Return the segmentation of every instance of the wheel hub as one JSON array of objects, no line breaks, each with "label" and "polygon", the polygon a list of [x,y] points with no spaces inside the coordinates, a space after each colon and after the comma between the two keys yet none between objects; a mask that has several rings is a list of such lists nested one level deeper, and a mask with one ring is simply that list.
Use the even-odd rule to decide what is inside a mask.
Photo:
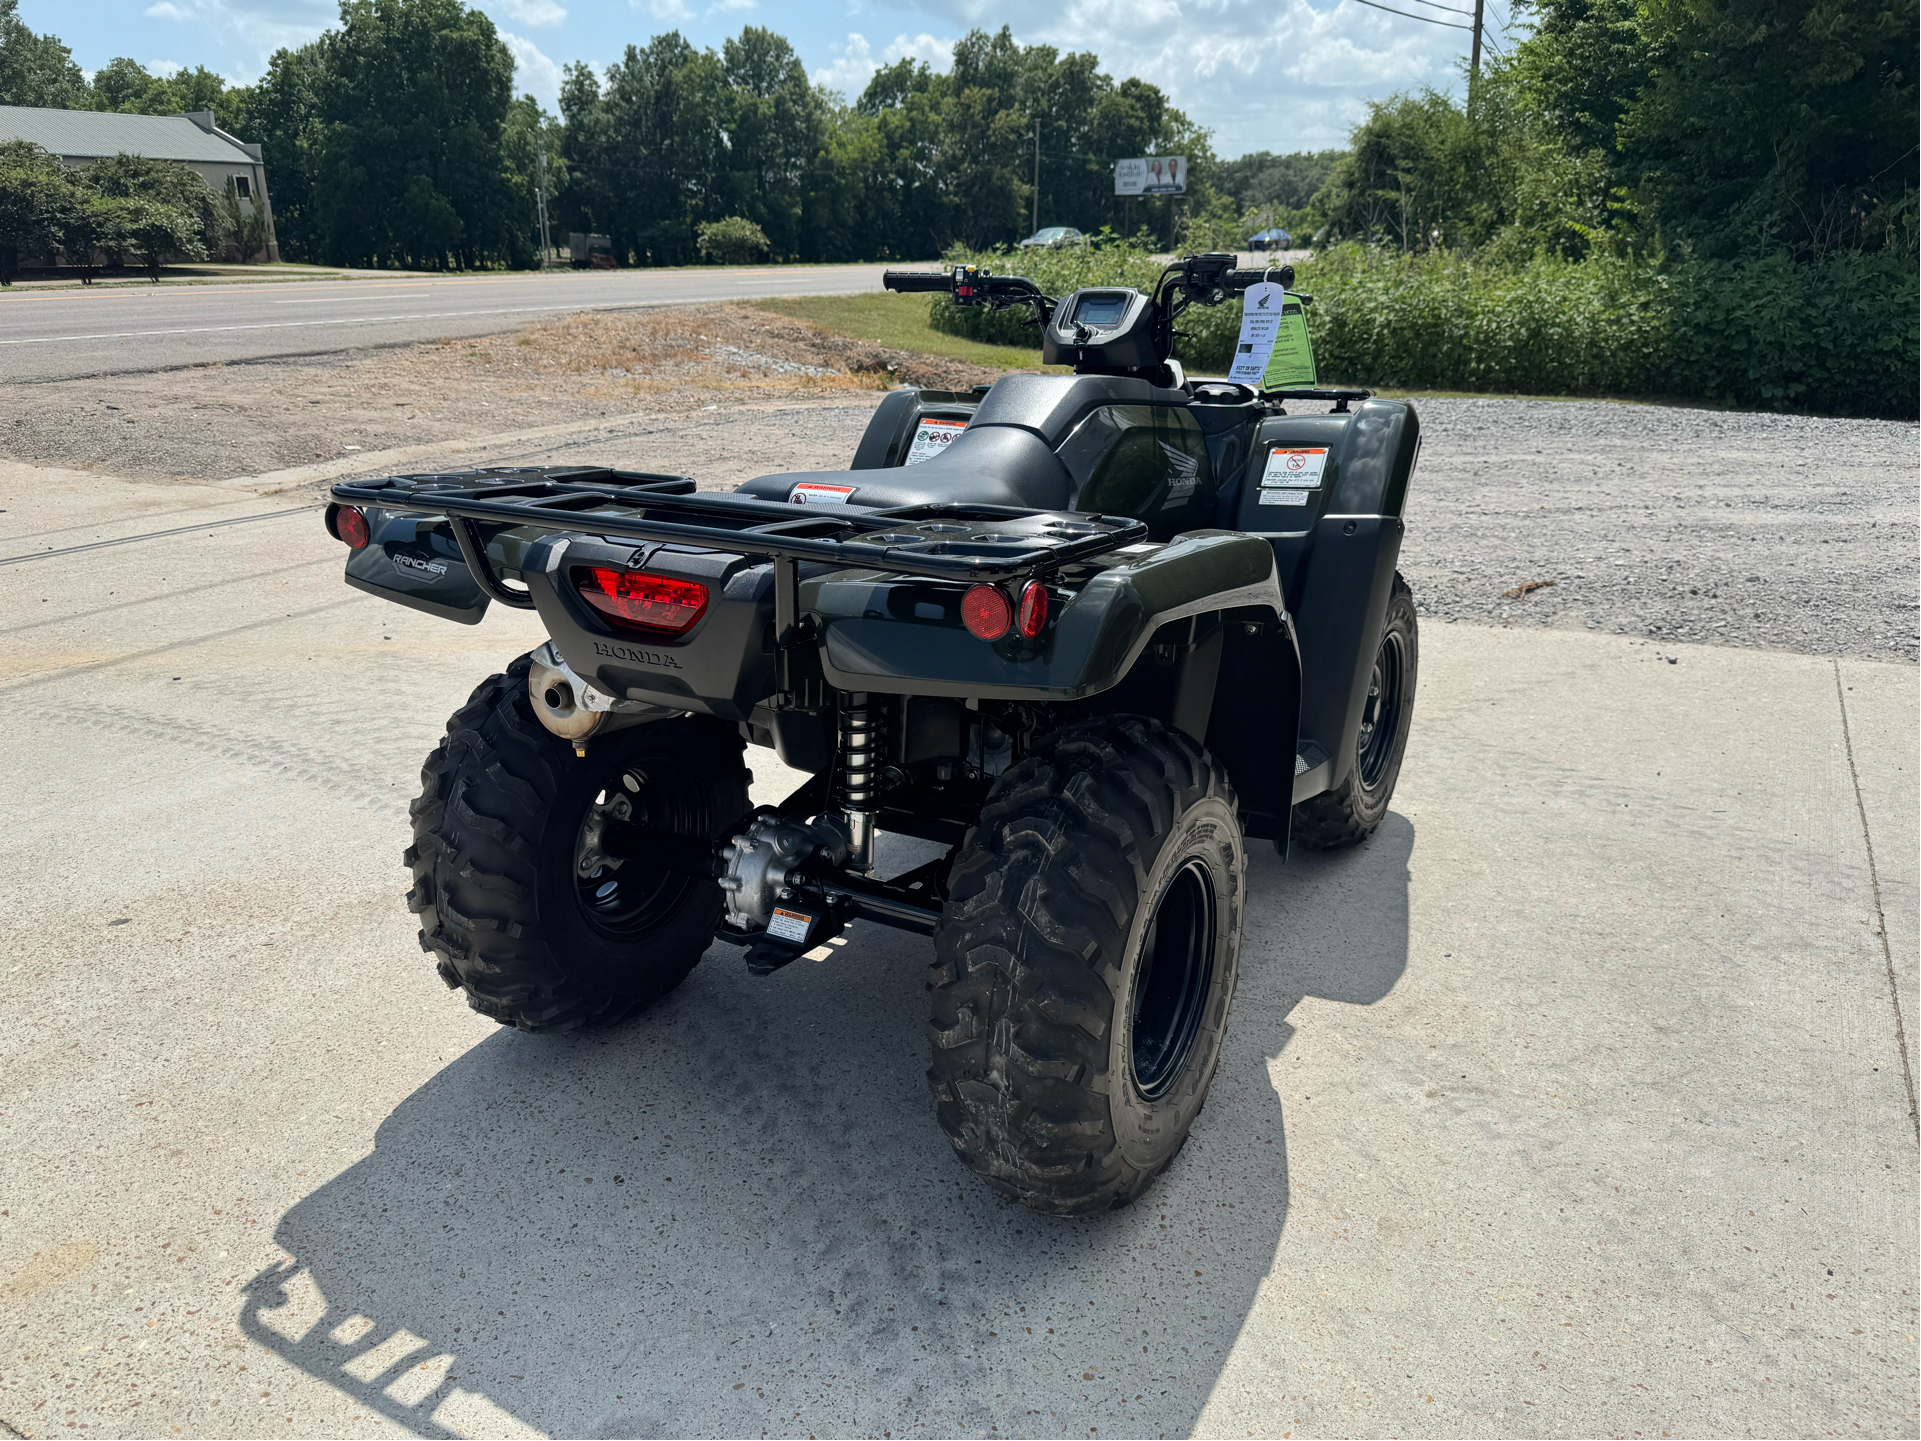
[{"label": "wheel hub", "polygon": [[1384,636],[1374,661],[1357,741],[1357,761],[1362,786],[1371,788],[1379,784],[1387,770],[1393,754],[1399,728],[1404,672],[1404,659],[1401,638],[1391,633]]},{"label": "wheel hub", "polygon": [[631,763],[610,774],[590,802],[581,821],[574,850],[573,873],[577,899],[591,925],[613,938],[646,932],[677,907],[696,877],[610,854],[606,843],[609,826],[632,824],[698,837],[710,830],[692,786],[683,778],[677,783],[673,775],[658,775],[639,764]]},{"label": "wheel hub", "polygon": [[1217,931],[1215,894],[1207,869],[1198,857],[1186,861],[1162,893],[1144,938],[1141,959],[1135,977],[1130,1017],[1131,1065],[1135,1085],[1150,1101],[1168,1093],[1180,1077],[1193,1051],[1213,985]]}]

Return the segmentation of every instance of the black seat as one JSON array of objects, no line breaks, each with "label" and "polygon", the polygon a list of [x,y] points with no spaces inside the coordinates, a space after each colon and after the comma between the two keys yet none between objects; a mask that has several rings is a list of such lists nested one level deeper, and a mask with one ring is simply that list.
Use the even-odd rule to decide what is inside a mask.
[{"label": "black seat", "polygon": [[1077,481],[1055,453],[1093,411],[1109,405],[1187,405],[1189,396],[1130,377],[1087,375],[1042,375],[1022,373],[1003,377],[982,397],[967,426],[938,456],[915,465],[844,471],[787,473],[757,478],[742,485],[739,492],[762,499],[793,500],[798,486],[809,500],[847,493],[845,503],[877,508],[941,502],[1005,505],[1051,510],[1069,507],[1078,489]]},{"label": "black seat", "polygon": [[809,500],[839,494],[843,488],[853,487],[845,503],[877,509],[945,501],[1058,510],[1067,506],[1075,489],[1071,476],[1043,439],[1031,430],[1015,426],[970,424],[939,455],[918,464],[881,469],[786,473],[760,477],[742,484],[740,493],[766,500],[795,500],[798,486],[816,487],[799,494]]}]

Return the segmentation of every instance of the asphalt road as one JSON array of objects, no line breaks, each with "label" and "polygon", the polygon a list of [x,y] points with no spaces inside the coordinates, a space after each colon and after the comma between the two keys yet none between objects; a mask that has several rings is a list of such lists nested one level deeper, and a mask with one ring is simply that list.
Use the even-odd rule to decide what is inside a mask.
[{"label": "asphalt road", "polygon": [[[544,1039],[497,1030],[444,990],[416,943],[400,858],[420,761],[473,684],[537,637],[524,612],[460,628],[343,588],[340,551],[290,499],[0,465],[0,559],[0,638],[0,875],[8,1017],[0,1041],[0,1436],[237,1435],[1895,1435],[1915,1435],[1916,1136],[1911,1087],[1916,951],[1916,698],[1912,666],[1570,632],[1424,623],[1420,699],[1395,810],[1363,849],[1253,865],[1242,981],[1212,1097],[1180,1159],[1141,1205],[1088,1222],[1047,1221],[993,1199],[953,1161],[924,1093],[923,939],[862,926],[833,958],[757,980],[722,946],[658,1009],[608,1034]],[[763,801],[792,782],[764,751],[749,752]]]},{"label": "asphalt road", "polygon": [[301,282],[41,291],[0,296],[0,382],[43,381],[334,351],[357,346],[397,344],[510,329],[548,313],[796,295],[857,293],[878,290],[884,265],[672,270],[572,271],[430,278],[362,278]]}]

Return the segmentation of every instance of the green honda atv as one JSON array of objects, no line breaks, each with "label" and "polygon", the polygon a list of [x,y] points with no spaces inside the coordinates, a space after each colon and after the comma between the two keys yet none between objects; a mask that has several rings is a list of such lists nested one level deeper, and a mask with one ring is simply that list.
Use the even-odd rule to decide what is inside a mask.
[{"label": "green honda atv", "polygon": [[[739,946],[751,971],[769,975],[863,921],[930,935],[929,1082],[940,1123],[960,1157],[992,1186],[1045,1213],[1080,1214],[1127,1204],[1173,1161],[1206,1097],[1219,1058],[1241,953],[1249,843],[1352,846],[1379,826],[1393,793],[1410,727],[1418,664],[1416,609],[1395,568],[1420,431],[1413,407],[1355,390],[1288,390],[1186,376],[1171,355],[1177,316],[1265,279],[1206,254],[1174,263],[1152,291],[1096,287],[1055,301],[1024,280],[973,270],[886,277],[889,289],[950,291],[958,304],[1026,307],[1044,328],[1044,360],[1073,374],[1014,374],[970,393],[897,389],[879,404],[847,471],[767,475],[728,493],[699,493],[689,477],[574,468],[413,475],[335,486],[326,525],[349,548],[347,583],[446,619],[477,624],[491,603],[537,611],[550,639],[480,685],[426,763],[407,856],[422,945],[477,1011],[531,1033],[614,1024],[675,988],[717,940]],[[753,807],[743,750],[765,746],[809,779],[778,805]]]}]

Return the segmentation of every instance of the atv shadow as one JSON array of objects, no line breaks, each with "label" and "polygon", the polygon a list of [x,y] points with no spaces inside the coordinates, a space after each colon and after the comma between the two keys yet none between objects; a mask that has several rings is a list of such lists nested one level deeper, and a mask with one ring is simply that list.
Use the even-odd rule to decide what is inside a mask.
[{"label": "atv shadow", "polygon": [[240,1324],[249,1336],[374,1412],[422,1435],[1088,1434],[1186,1434],[1195,1424],[1267,1272],[1291,1264],[1279,1246],[1289,1207],[1283,1111],[1270,1070],[1293,1034],[1292,1011],[1307,996],[1364,1006],[1385,997],[1405,970],[1411,824],[1394,814],[1365,848],[1334,855],[1298,854],[1285,868],[1259,844],[1250,876],[1248,946],[1227,1045],[1208,1106],[1181,1158],[1141,1204],[1092,1221],[1045,1220],[995,1198],[958,1165],[933,1119],[923,1080],[923,939],[864,926],[827,964],[800,962],[764,981],[749,977],[732,948],[719,945],[679,992],[632,1025],[592,1037],[489,1036],[407,1098],[379,1127],[374,1151],[285,1214],[275,1239],[293,1259],[250,1283]]}]

